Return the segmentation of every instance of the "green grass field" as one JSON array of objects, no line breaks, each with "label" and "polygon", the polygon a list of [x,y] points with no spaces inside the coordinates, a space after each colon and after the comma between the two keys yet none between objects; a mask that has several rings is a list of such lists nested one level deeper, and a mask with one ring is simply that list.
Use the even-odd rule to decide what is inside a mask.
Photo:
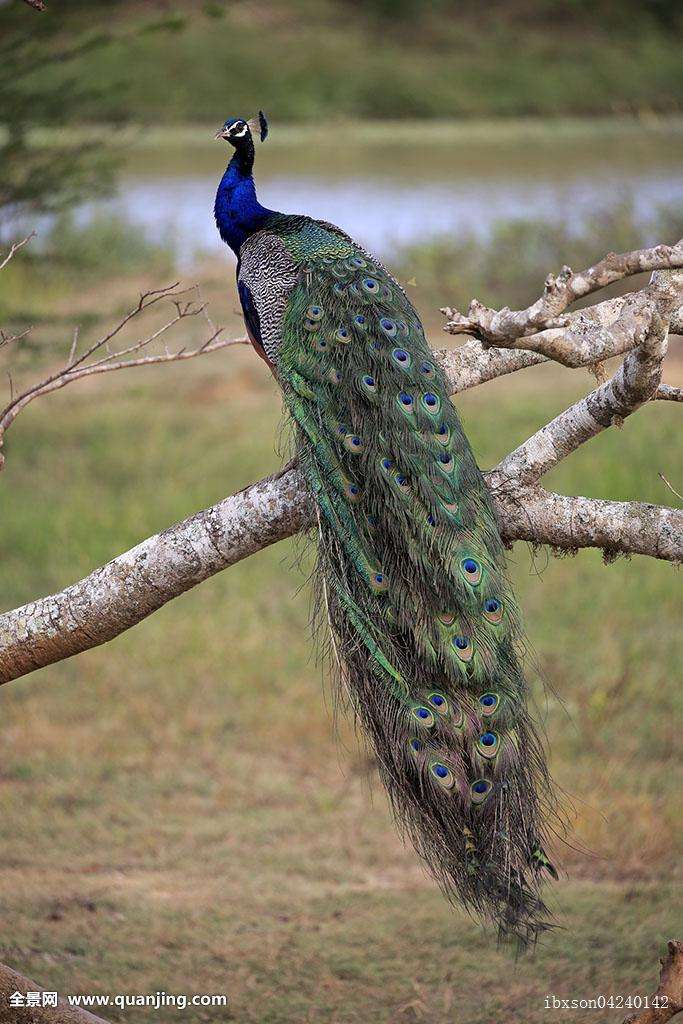
[{"label": "green grass field", "polygon": [[[549,738],[552,771],[574,809],[571,843],[553,851],[564,872],[549,894],[559,925],[532,956],[517,962],[466,916],[449,908],[395,833],[374,767],[346,722],[334,735],[329,697],[307,635],[308,596],[288,542],[260,553],[185,595],[109,645],[11,684],[1,690],[3,753],[0,775],[0,958],[49,989],[66,993],[227,993],[231,1010],[166,1011],[158,1020],[362,1024],[579,1020],[621,1020],[623,1013],[554,1014],[543,1007],[546,994],[576,997],[653,992],[658,956],[681,923],[676,834],[680,804],[675,756],[680,727],[679,669],[680,585],[675,569],[641,557],[604,567],[597,551],[559,560],[517,544],[511,567],[538,666],[533,687]],[[139,540],[274,469],[280,402],[262,363],[247,349],[234,349],[190,364],[104,377],[37,402],[20,417],[7,438],[1,496],[2,607],[8,607],[62,587]],[[671,503],[659,471],[680,488],[683,472],[675,406],[652,406],[594,441],[552,475],[548,484],[569,492]],[[543,367],[462,395],[459,404],[479,461],[485,467],[591,385],[587,374]],[[132,278],[39,292],[34,347],[19,368],[27,375],[54,359],[54,347],[68,348],[71,324],[110,323],[140,285]],[[216,319],[235,323],[236,298],[225,287],[226,265],[204,267],[202,279]],[[136,1024],[151,1018],[149,1009],[109,1010],[102,1015]]]}]

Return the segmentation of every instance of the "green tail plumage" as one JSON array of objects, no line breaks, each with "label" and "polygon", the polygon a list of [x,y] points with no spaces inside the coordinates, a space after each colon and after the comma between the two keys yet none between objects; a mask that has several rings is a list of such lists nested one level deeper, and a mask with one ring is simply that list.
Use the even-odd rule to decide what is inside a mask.
[{"label": "green tail plumage", "polygon": [[396,816],[448,896],[497,924],[502,935],[531,941],[547,924],[548,913],[538,894],[538,874],[542,868],[554,872],[543,851],[542,813],[551,793],[542,748],[526,710],[526,687],[518,655],[520,631],[512,594],[505,576],[502,547],[487,491],[449,396],[444,375],[434,362],[418,317],[402,290],[381,266],[336,229],[301,218],[279,218],[268,228],[297,266],[280,313],[278,346],[272,357],[296,430],[298,458],[317,502],[319,554],[316,581],[341,668],[343,690],[372,743]]}]

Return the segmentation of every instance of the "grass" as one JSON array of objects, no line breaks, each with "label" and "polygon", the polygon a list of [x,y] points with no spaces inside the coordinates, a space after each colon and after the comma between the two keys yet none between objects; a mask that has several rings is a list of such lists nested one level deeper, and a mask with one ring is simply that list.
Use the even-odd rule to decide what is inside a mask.
[{"label": "grass", "polygon": [[[559,560],[516,546],[512,571],[538,667],[533,687],[548,734],[553,773],[574,804],[572,845],[555,851],[565,873],[549,894],[562,929],[550,934],[534,957],[516,963],[464,915],[449,908],[396,836],[373,766],[344,722],[337,741],[307,632],[308,600],[288,542],[262,552],[178,599],[113,643],[2,688],[4,758],[0,772],[2,870],[0,958],[48,988],[65,993],[228,993],[230,1012],[188,1007],[181,1019],[291,1024],[307,1021],[347,1024],[548,1022],[545,998],[652,992],[657,957],[680,921],[675,760],[681,705],[672,685],[679,673],[677,577],[672,567],[639,557],[604,567],[597,551]],[[58,589],[144,537],[272,470],[280,403],[266,371],[249,350],[234,349],[192,364],[104,377],[29,406],[7,436],[0,551],[4,608]],[[667,503],[672,499],[657,471],[678,483],[683,477],[673,406],[650,407],[594,441],[555,472],[547,483],[564,491]],[[459,407],[481,464],[487,466],[588,387],[586,376],[545,367],[502,380],[460,397]],[[67,340],[66,322],[90,314],[85,336],[112,320],[146,282],[122,272],[106,289],[96,282],[38,295],[41,314],[33,353],[21,369],[32,374]],[[229,318],[236,297],[225,293],[226,266],[206,265],[201,282],[217,319]],[[104,1012],[104,1016],[137,1024],[150,1018],[149,1009]],[[544,694],[542,679],[548,680],[558,697]]]}]

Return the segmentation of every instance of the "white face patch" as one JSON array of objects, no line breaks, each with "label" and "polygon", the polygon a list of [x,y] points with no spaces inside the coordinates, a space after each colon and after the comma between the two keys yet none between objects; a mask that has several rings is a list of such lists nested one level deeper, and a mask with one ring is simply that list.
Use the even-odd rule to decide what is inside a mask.
[{"label": "white face patch", "polygon": [[244,122],[240,128],[234,127],[229,130],[230,137],[243,137],[247,133],[248,129],[248,125]]}]

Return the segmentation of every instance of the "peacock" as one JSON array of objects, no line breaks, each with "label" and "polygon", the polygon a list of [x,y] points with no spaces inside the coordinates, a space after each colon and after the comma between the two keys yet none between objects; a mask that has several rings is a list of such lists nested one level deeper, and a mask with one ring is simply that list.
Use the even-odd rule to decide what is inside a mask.
[{"label": "peacock", "polygon": [[399,827],[409,836],[449,900],[497,927],[499,936],[527,945],[553,922],[540,893],[542,872],[558,876],[545,851],[553,801],[543,745],[527,708],[527,689],[521,664],[522,633],[505,569],[503,548],[486,487],[417,314],[402,288],[379,261],[334,224],[266,209],[257,200],[253,176],[255,136],[265,141],[269,128],[262,111],[256,119],[229,118],[215,134],[235,149],[217,190],[214,212],[219,234],[237,256],[237,287],[249,339],[279,382],[293,426],[296,457],[310,489],[317,516],[317,561],[314,575],[319,608],[329,623],[330,649],[338,669],[339,689],[371,743]]}]

